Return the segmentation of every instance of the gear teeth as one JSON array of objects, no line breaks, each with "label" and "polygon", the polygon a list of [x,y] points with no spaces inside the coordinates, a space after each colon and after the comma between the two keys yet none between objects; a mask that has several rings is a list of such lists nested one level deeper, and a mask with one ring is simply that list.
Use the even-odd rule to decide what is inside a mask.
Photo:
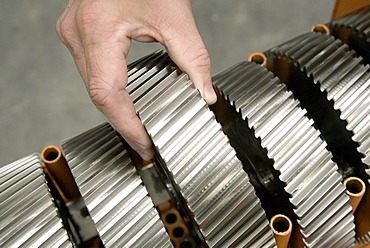
[{"label": "gear teeth", "polygon": [[[267,149],[267,154],[269,158],[274,160],[274,168],[280,172],[280,178],[286,185],[285,190],[291,195],[290,202],[294,207],[306,247],[316,247],[322,242],[321,237],[327,237],[330,244],[340,240],[346,243],[355,241],[353,219],[344,186],[341,182],[341,176],[337,171],[338,167],[331,159],[331,154],[325,149],[326,143],[320,138],[319,133],[313,126],[313,122],[306,117],[306,111],[301,109],[298,101],[294,100],[292,93],[287,91],[284,85],[280,83],[273,75],[259,65],[243,62],[215,76],[213,80],[215,85],[249,124],[255,132],[256,137],[261,139],[262,146]],[[263,73],[268,76],[258,76],[263,79],[258,82],[263,89],[258,91],[254,80],[243,75],[259,75]],[[240,79],[232,80],[230,72],[239,73]],[[222,88],[227,84],[227,95]],[[306,54],[304,49],[299,53]],[[241,90],[245,95],[238,94]],[[288,49],[295,49],[293,45]],[[239,97],[234,99],[235,93]],[[275,54],[280,54],[278,49]],[[344,217],[348,221],[342,221]],[[334,179],[327,181],[330,177]],[[326,187],[322,187],[323,182]]]},{"label": "gear teeth", "polygon": [[[185,74],[181,74],[173,65],[164,69],[160,66],[154,66],[162,63],[160,59],[152,56],[151,66],[146,67],[146,71],[150,73],[156,70],[156,73],[148,75],[133,67],[130,75],[128,86],[135,85],[138,78],[145,78],[145,84],[151,84],[151,91],[146,94],[134,94],[140,90],[140,86],[131,92],[136,109],[166,164],[181,195],[185,198],[189,208],[207,244],[212,247],[242,246],[247,247],[273,247],[275,243],[267,219],[253,188],[248,178],[222,130],[209,109]],[[158,73],[162,78],[158,80]]]},{"label": "gear teeth", "polygon": [[370,38],[370,8],[368,7],[359,11],[341,18],[340,18],[332,23],[334,25],[346,27],[350,28],[356,32],[357,32],[363,35],[369,40]]},{"label": "gear teeth", "polygon": [[331,28],[335,30],[341,28],[345,28],[356,34],[360,37],[364,37],[367,42],[370,42],[370,7],[366,7],[366,8],[346,16],[340,18],[336,20],[329,24]]},{"label": "gear teeth", "polygon": [[41,166],[41,162],[38,154],[33,154],[7,165],[0,167],[0,178],[1,196],[2,202],[0,202],[0,230],[1,228],[0,243],[1,247],[67,247],[73,247],[68,238],[67,233],[64,229],[61,220],[58,215],[57,210],[53,203]]},{"label": "gear teeth", "polygon": [[73,175],[83,197],[87,207],[104,244],[109,247],[120,247],[124,246],[133,247],[170,247],[171,243],[157,212],[138,174],[127,153],[123,144],[117,134],[107,122],[101,125],[83,133],[62,143],[63,150]]},{"label": "gear teeth", "polygon": [[370,233],[367,233],[367,234],[363,236],[358,238],[357,241],[357,243],[355,244],[364,245],[369,244],[370,242]]},{"label": "gear teeth", "polygon": [[[336,40],[332,37],[318,33],[308,33],[302,35],[297,38],[282,45],[274,48],[267,52],[268,56],[279,57],[284,57],[291,60],[303,71],[312,78],[315,83],[320,85],[321,91],[326,92],[328,101],[333,101],[333,108],[341,112],[340,118],[347,122],[347,129],[353,133],[352,139],[359,144],[358,151],[365,157],[361,160],[370,168],[370,143],[366,140],[370,135],[370,80],[369,65],[364,65],[361,58],[356,58],[354,51],[348,51],[348,45],[342,45],[340,41]],[[298,46],[307,51],[304,62],[302,62],[301,55],[294,52],[290,52],[290,47],[295,47]],[[313,47],[319,40],[321,45],[319,50],[312,51]],[[332,54],[329,56],[322,56],[327,53]],[[326,44],[330,41],[330,45]],[[335,52],[331,52],[334,48]]]}]

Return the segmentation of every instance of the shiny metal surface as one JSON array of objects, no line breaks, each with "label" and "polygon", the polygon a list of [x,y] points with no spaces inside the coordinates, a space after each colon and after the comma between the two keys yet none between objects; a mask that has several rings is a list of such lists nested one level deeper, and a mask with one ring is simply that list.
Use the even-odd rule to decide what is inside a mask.
[{"label": "shiny metal surface", "polygon": [[333,37],[317,33],[306,33],[280,46],[274,48],[267,52],[269,56],[278,57],[285,57],[290,60],[305,72],[315,83],[320,85],[320,90],[326,94],[328,103],[332,104],[333,108],[340,111],[340,118],[347,122],[346,129],[353,133],[352,140],[359,144],[357,150],[363,155],[362,162],[370,169],[370,80],[369,65],[364,65],[361,58],[357,58],[354,51],[349,51],[347,45],[344,45]]},{"label": "shiny metal surface", "polygon": [[1,200],[0,205],[0,247],[72,247],[66,232],[63,228],[61,219],[58,216],[56,207],[54,205],[45,180],[43,172],[41,168],[41,162],[38,154],[33,154],[0,168],[0,196]]},{"label": "shiny metal surface", "polygon": [[355,32],[359,32],[359,35],[364,36],[368,41],[370,38],[370,7],[366,7],[366,8],[346,16],[338,19],[334,21],[331,23],[332,25],[345,27],[351,29]]},{"label": "shiny metal surface", "polygon": [[[364,65],[361,58],[355,56],[355,52],[349,49],[347,45],[343,45],[340,40],[336,40],[334,37],[325,35],[320,33],[307,33],[300,36],[272,49],[266,53],[269,58],[282,58],[290,61],[310,78],[312,78],[313,83],[319,85],[320,89],[325,95],[328,106],[335,110],[339,111],[341,120],[345,121],[347,130],[351,132],[350,134],[357,147],[354,153],[360,153],[362,157],[361,160],[365,167],[354,168],[366,182],[365,172],[369,175],[370,161],[370,80],[369,65]],[[339,133],[335,139],[340,143],[346,143],[346,139],[342,139]],[[343,154],[349,154],[353,151],[347,151]],[[334,133],[340,130],[328,131]],[[360,165],[352,165],[355,167]]]},{"label": "shiny metal surface", "polygon": [[328,24],[331,30],[332,34],[343,41],[343,42],[349,44],[350,48],[356,50],[356,53],[364,58],[365,61],[368,65],[370,62],[370,6],[360,10],[348,15],[338,19]]},{"label": "shiny metal surface", "polygon": [[127,153],[123,144],[117,134],[107,122],[101,125],[63,142],[62,147],[74,177],[101,238],[105,246],[110,247],[171,247],[170,241],[157,212],[138,174]]},{"label": "shiny metal surface", "polygon": [[264,68],[254,63],[242,62],[212,78],[215,85],[247,122],[250,128],[254,130],[256,136],[261,140],[261,146],[267,150],[267,156],[274,161],[273,168],[280,172],[280,180],[286,184],[285,191],[291,196],[290,201],[294,208],[306,247],[343,247],[354,243],[354,226],[351,208],[348,204],[349,199],[345,193],[345,188],[341,181],[341,176],[337,171],[338,167],[331,159],[332,155],[326,148],[326,144],[320,137],[320,132],[313,127],[313,121],[306,117],[306,111],[300,108],[300,104],[279,80]]},{"label": "shiny metal surface", "polygon": [[208,246],[215,247],[239,246],[252,247],[272,247],[275,243],[263,210],[246,173],[243,171],[241,163],[236,157],[234,151],[213,115],[186,75],[180,73],[164,52],[158,52],[129,68],[129,82],[127,88],[134,101],[136,109],[161,156],[165,162],[181,194],[184,198]]}]

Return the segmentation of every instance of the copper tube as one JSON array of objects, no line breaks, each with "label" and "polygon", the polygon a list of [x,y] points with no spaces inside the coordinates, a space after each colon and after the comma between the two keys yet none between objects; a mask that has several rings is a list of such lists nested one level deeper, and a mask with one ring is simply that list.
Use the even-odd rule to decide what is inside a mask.
[{"label": "copper tube", "polygon": [[365,193],[366,189],[365,183],[359,178],[355,177],[350,177],[344,180],[344,184],[346,187],[346,192],[349,196],[350,198],[350,202],[349,202],[352,207],[352,214],[354,214],[359,204]]},{"label": "copper tube", "polygon": [[310,30],[312,32],[319,32],[329,35],[330,33],[330,29],[324,24],[318,24],[313,26],[312,26]]},{"label": "copper tube", "polygon": [[43,168],[45,173],[50,179],[61,196],[64,202],[67,203],[75,200],[81,197],[78,187],[75,182],[72,174],[64,156],[63,155],[59,147],[55,146],[46,146],[41,153],[41,158],[43,162],[42,168]]},{"label": "copper tube", "polygon": [[356,233],[358,237],[361,237],[367,234],[370,230],[370,210],[369,212],[370,206],[370,184],[366,182],[366,190],[364,195],[358,207],[357,208],[355,215]]},{"label": "copper tube", "polygon": [[250,62],[254,62],[261,65],[261,66],[266,67],[267,59],[267,58],[263,53],[255,52],[257,53],[253,53],[249,55],[248,60]]},{"label": "copper tube", "polygon": [[288,247],[288,245],[292,230],[292,223],[288,217],[284,215],[280,214],[273,216],[270,221],[270,226],[273,232],[277,247],[280,248],[284,248]]}]

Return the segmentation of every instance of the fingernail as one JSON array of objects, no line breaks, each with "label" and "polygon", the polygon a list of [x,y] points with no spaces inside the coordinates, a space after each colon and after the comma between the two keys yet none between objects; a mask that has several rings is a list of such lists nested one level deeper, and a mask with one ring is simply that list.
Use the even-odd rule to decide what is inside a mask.
[{"label": "fingernail", "polygon": [[217,96],[212,85],[213,84],[206,84],[204,87],[204,89],[203,96],[208,105],[210,105],[214,104],[217,100]]}]

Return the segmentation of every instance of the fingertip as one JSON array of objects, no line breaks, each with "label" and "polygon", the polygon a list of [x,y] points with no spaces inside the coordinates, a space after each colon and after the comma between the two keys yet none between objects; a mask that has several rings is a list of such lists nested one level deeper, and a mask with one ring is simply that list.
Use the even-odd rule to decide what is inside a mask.
[{"label": "fingertip", "polygon": [[202,96],[205,101],[206,101],[208,105],[212,105],[212,104],[216,103],[217,99],[217,96],[215,91],[211,83],[207,84],[205,84],[204,87]]},{"label": "fingertip", "polygon": [[[117,131],[121,134],[131,148],[137,152],[143,160],[149,160],[153,158],[155,153],[152,140],[149,136],[142,123],[138,117],[132,118],[127,118],[121,119],[122,115],[119,121],[115,120],[115,125],[113,125]],[[126,111],[121,111],[123,113]]]},{"label": "fingertip", "polygon": [[116,129],[122,136],[130,147],[137,152],[144,161],[153,159],[155,154],[155,153],[152,141],[149,136],[145,130],[146,129],[142,129],[142,126],[131,126],[131,131],[137,130],[141,130],[140,131],[139,133],[128,133],[126,128],[120,131],[116,128]]}]

